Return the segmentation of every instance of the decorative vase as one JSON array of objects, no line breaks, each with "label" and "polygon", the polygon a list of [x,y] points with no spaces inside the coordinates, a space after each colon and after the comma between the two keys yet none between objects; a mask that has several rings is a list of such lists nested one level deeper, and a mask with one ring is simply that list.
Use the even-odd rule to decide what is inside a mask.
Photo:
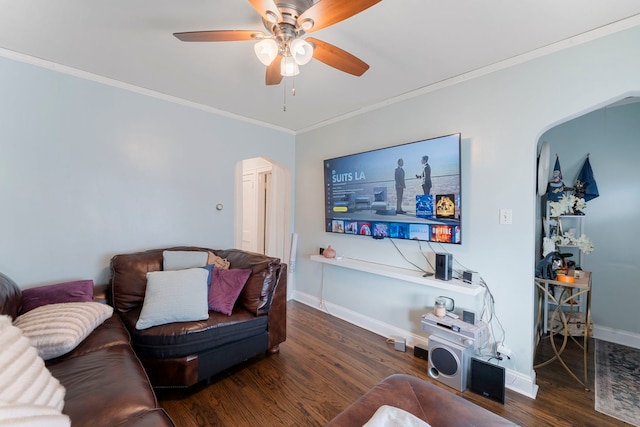
[{"label": "decorative vase", "polygon": [[326,258],[334,258],[336,257],[336,253],[335,249],[332,248],[330,244],[323,252],[323,256]]}]

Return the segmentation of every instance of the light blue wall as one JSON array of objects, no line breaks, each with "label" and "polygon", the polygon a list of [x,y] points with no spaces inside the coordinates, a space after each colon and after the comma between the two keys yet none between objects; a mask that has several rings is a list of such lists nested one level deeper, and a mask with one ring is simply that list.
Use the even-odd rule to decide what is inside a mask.
[{"label": "light blue wall", "polygon": [[600,109],[557,126],[542,134],[541,141],[549,141],[553,165],[556,152],[559,157],[565,185],[573,186],[587,154],[590,153],[590,160],[601,197],[589,201],[585,210],[585,234],[592,239],[595,249],[592,253],[584,256],[584,269],[592,272],[593,283],[592,300],[592,315],[597,334],[599,327],[640,334],[640,322],[636,320],[637,305],[640,300],[640,246],[633,244],[640,234],[640,192],[637,187],[640,180],[640,168],[637,163],[640,158],[640,102],[621,106]]},{"label": "light blue wall", "polygon": [[[245,158],[265,156],[287,167],[294,177],[294,135],[255,125],[0,57],[0,270],[24,287],[64,280],[88,278],[100,283],[107,283],[109,260],[114,254],[169,245],[188,244],[220,248],[233,247],[234,177],[236,163]],[[217,202],[226,206],[222,212],[215,209]]]},{"label": "light blue wall", "polygon": [[[546,129],[631,93],[640,94],[640,28],[635,28],[382,108],[294,137],[288,134],[10,60],[0,58],[0,226],[0,270],[25,286],[86,277],[105,283],[109,258],[115,253],[174,244],[197,244],[225,248],[233,245],[233,177],[235,164],[242,159],[264,155],[295,171],[295,230],[299,233],[297,266],[292,281],[301,292],[408,331],[419,333],[418,316],[441,293],[421,286],[341,269],[325,269],[307,258],[331,242],[340,255],[408,268],[388,240],[379,241],[324,233],[322,159],[462,131],[463,165],[464,245],[443,247],[454,254],[456,265],[479,271],[494,293],[497,314],[506,331],[506,342],[515,352],[509,366],[527,376],[532,374],[534,290],[532,280],[536,257],[535,172],[537,143]],[[424,262],[414,241],[397,244],[413,262]],[[513,209],[513,225],[498,225],[499,208]],[[481,307],[482,302],[468,298],[455,298],[460,305]],[[219,201],[227,207],[220,213],[214,209]]]},{"label": "light blue wall", "polygon": [[[298,292],[407,331],[419,332],[418,315],[441,292],[417,285],[336,268],[325,268],[309,259],[320,247],[331,243],[339,255],[409,268],[388,240],[376,241],[359,237],[330,234],[323,232],[323,159],[440,135],[463,132],[463,246],[446,246],[458,263],[481,274],[493,292],[497,314],[506,332],[505,343],[512,348],[514,356],[505,366],[533,378],[532,359],[534,336],[534,297],[533,272],[536,259],[536,195],[535,188],[537,143],[543,132],[556,124],[617,99],[629,92],[640,93],[640,56],[636,53],[640,42],[640,28],[634,28],[457,84],[331,125],[299,135],[297,155],[296,230],[299,234],[296,280]],[[398,242],[402,251],[416,263],[422,259],[415,242]],[[499,208],[513,209],[513,225],[498,225]]]}]

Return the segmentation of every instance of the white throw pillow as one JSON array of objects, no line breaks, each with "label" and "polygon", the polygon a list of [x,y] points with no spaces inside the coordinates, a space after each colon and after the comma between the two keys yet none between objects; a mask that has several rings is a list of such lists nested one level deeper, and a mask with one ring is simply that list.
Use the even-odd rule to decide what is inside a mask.
[{"label": "white throw pillow", "polygon": [[208,271],[202,268],[192,268],[183,270],[171,271],[156,271],[147,273],[147,282],[145,296],[140,316],[136,324],[136,329],[144,329],[154,326],[175,322],[205,320],[209,318],[207,297]]},{"label": "white throw pillow", "polygon": [[97,327],[112,315],[114,308],[105,304],[94,302],[72,302],[66,303],[50,304],[38,307],[17,317],[13,324],[22,330],[25,337],[29,338],[33,346],[37,349],[39,354],[45,361],[66,354],[76,347]]},{"label": "white throw pillow", "polygon": [[199,267],[203,267],[207,264],[208,252],[196,251],[163,251],[163,270],[167,271],[172,270],[179,270]]},{"label": "white throw pillow", "polygon": [[30,404],[9,404],[0,402],[0,427],[68,427],[71,425],[70,418],[66,415],[61,414],[59,410],[46,406]]},{"label": "white throw pillow", "polygon": [[13,326],[9,316],[0,315],[0,402],[7,404],[21,403],[47,406],[61,411],[64,405],[65,388],[51,375],[35,348],[31,346],[29,341],[18,327]]}]

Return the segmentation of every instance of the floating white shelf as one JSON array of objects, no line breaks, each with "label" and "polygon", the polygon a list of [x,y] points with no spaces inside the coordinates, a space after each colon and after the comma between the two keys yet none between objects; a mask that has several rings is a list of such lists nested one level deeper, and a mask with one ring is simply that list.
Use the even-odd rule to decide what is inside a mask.
[{"label": "floating white shelf", "polygon": [[468,295],[479,295],[484,289],[481,285],[469,284],[457,279],[453,279],[449,281],[445,281],[429,277],[423,277],[423,272],[412,270],[348,258],[332,259],[324,257],[320,255],[313,255],[309,258],[313,261],[344,268],[361,271],[368,273],[392,278],[405,281]]}]

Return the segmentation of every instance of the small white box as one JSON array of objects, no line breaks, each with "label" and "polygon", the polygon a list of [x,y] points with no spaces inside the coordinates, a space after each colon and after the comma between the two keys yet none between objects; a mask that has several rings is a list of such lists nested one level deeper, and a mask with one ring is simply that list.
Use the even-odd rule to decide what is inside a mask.
[{"label": "small white box", "polygon": [[477,284],[480,280],[480,277],[478,273],[474,271],[467,270],[463,272],[463,281],[467,283],[473,284]]},{"label": "small white box", "polygon": [[394,348],[395,350],[405,352],[406,350],[406,342],[405,338],[399,337],[393,337],[394,343]]}]

